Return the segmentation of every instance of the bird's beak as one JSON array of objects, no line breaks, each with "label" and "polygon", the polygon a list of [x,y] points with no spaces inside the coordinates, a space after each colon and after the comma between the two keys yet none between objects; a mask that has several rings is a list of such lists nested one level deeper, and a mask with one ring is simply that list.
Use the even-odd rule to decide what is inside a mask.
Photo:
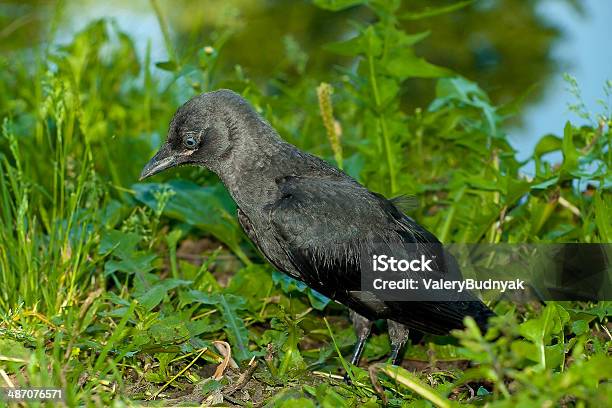
[{"label": "bird's beak", "polygon": [[140,175],[139,181],[154,175],[164,170],[175,166],[178,164],[176,159],[172,153],[170,147],[166,144],[164,144],[151,160],[145,165]]}]

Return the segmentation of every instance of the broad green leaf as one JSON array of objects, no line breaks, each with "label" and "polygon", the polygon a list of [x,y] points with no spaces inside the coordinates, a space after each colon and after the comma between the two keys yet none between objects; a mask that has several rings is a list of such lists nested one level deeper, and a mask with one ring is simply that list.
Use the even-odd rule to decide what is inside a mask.
[{"label": "broad green leaf", "polygon": [[199,335],[203,333],[213,333],[223,329],[224,325],[224,321],[216,321],[212,323],[207,319],[198,319],[198,320],[186,322],[186,326],[189,332],[192,337]]},{"label": "broad green leaf", "polygon": [[162,319],[161,319],[155,323],[149,328],[148,332],[151,338],[152,344],[161,345],[184,342],[189,339],[190,333],[186,326],[186,322],[178,317],[177,315],[171,315]]},{"label": "broad green leaf", "polygon": [[[597,192],[594,198],[594,203],[595,221],[601,242],[612,242],[612,204],[610,194],[605,192],[603,189]],[[605,202],[606,198],[608,202]]]},{"label": "broad green leaf", "polygon": [[473,175],[475,176],[468,176],[465,180],[470,186],[480,190],[491,191],[500,191],[505,193],[505,189],[504,186],[494,180],[488,180],[481,176]]},{"label": "broad green leaf", "polygon": [[429,109],[432,112],[438,111],[445,107],[472,107],[480,111],[485,120],[486,127],[481,130],[491,137],[499,138],[503,136],[498,131],[498,123],[501,119],[496,108],[492,106],[486,93],[476,84],[464,78],[458,77],[452,78],[442,78],[437,82],[436,89],[436,94],[437,98],[430,104]]},{"label": "broad green leaf", "polygon": [[536,184],[535,184],[531,186],[531,189],[536,190],[544,190],[552,186],[557,184],[559,180],[559,177],[554,177],[550,179]]},{"label": "broad green leaf", "polygon": [[155,352],[155,357],[159,363],[159,367],[153,369],[149,371],[145,372],[144,376],[147,381],[160,383],[165,382],[171,378],[171,374],[168,369],[168,367],[172,360],[176,357],[176,353],[168,352]]},{"label": "broad green leaf", "polygon": [[[540,351],[536,344],[523,340],[519,340],[512,342],[511,347],[513,353],[517,356],[535,363],[540,363]],[[562,364],[564,357],[564,345],[560,343],[553,345],[548,345],[544,346],[545,359],[547,368],[557,368]]]},{"label": "broad green leaf", "polygon": [[415,20],[427,18],[449,13],[459,10],[468,6],[475,2],[473,0],[464,0],[453,4],[442,6],[434,7],[428,6],[423,8],[422,10],[416,11],[407,12],[400,15],[399,18],[405,20]]},{"label": "broad green leaf", "polygon": [[529,192],[530,188],[530,183],[523,179],[517,179],[513,177],[507,175],[502,177],[506,183],[506,205],[511,205],[513,204],[522,197]]},{"label": "broad green leaf", "polygon": [[246,301],[243,297],[230,294],[207,294],[194,290],[180,294],[181,303],[187,303],[196,302],[215,306],[221,314],[225,323],[225,329],[232,348],[232,354],[237,360],[242,361],[249,359],[253,354],[248,348],[248,332],[242,318],[238,316],[237,311],[246,309]]},{"label": "broad green leaf", "polygon": [[122,215],[126,210],[122,203],[118,201],[113,199],[100,211],[100,219],[104,227],[109,229],[115,227],[122,219]]},{"label": "broad green leaf", "polygon": [[577,320],[572,323],[572,332],[577,335],[580,335],[587,332],[589,329],[588,321],[587,323],[585,320]]},{"label": "broad green leaf", "polygon": [[330,303],[330,299],[310,288],[306,284],[291,277],[281,272],[275,270],[272,273],[272,278],[275,284],[280,284],[281,288],[285,293],[289,293],[294,290],[306,293],[313,307],[318,310],[322,310]]},{"label": "broad green leaf", "polygon": [[536,157],[540,157],[545,154],[553,151],[560,150],[562,146],[562,140],[558,137],[554,135],[550,134],[541,138],[537,144],[534,150],[534,154]]},{"label": "broad green leaf", "polygon": [[240,296],[248,300],[250,309],[259,311],[264,297],[268,294],[273,285],[273,281],[269,271],[265,266],[253,264],[247,267],[240,269],[232,278],[227,288],[227,292]]},{"label": "broad green leaf", "polygon": [[368,57],[377,57],[381,55],[383,51],[383,41],[377,33],[373,26],[368,26],[363,33],[363,42],[362,46],[364,51],[364,54]]},{"label": "broad green leaf", "polygon": [[285,400],[277,405],[280,408],[315,408],[315,403],[310,399],[303,397],[299,397],[297,398],[289,399]]},{"label": "broad green leaf", "polygon": [[336,42],[328,43],[324,45],[324,49],[325,49],[339,55],[346,56],[356,56],[362,54],[364,54],[366,50],[363,44],[363,35],[360,34],[350,39],[342,41]]},{"label": "broad green leaf", "polygon": [[476,395],[479,396],[485,396],[490,394],[490,393],[487,389],[482,386],[480,386],[477,391]]},{"label": "broad green leaf", "polygon": [[551,340],[551,334],[554,332],[559,332],[561,329],[555,320],[555,316],[557,313],[555,304],[551,305],[548,305],[542,312],[540,317],[528,320],[520,325],[520,332],[523,337],[535,343],[549,344]]},{"label": "broad green leaf", "polygon": [[[367,342],[363,353],[363,357],[367,359],[367,361],[373,361],[384,357],[390,354],[390,343],[389,338],[387,334],[382,334],[380,335],[374,335],[369,338]],[[357,339],[355,335],[355,342]],[[337,342],[339,342],[337,337]]]},{"label": "broad green leaf", "polygon": [[352,56],[362,55],[371,58],[377,58],[382,55],[384,46],[381,36],[372,25],[367,27],[368,28],[360,29],[359,34],[347,40],[325,44],[324,48],[339,55]]},{"label": "broad green leaf", "polygon": [[0,360],[2,364],[11,363],[15,363],[16,366],[20,366],[29,362],[31,353],[28,349],[24,347],[21,343],[11,339],[7,338],[0,338],[0,355],[5,358]]},{"label": "broad green leaf", "polygon": [[445,78],[438,81],[436,85],[436,99],[444,100],[446,98],[451,98],[456,99],[467,104],[472,104],[473,98],[477,98],[486,100],[488,99],[486,95],[478,85],[464,78],[458,77],[454,78]]},{"label": "broad green leaf", "polygon": [[364,4],[366,3],[366,0],[314,0],[313,2],[316,6],[326,10],[334,11],[338,11],[352,7]]},{"label": "broad green leaf", "polygon": [[226,322],[226,332],[233,347],[233,353],[239,361],[243,361],[249,359],[252,354],[248,348],[248,332],[243,320],[237,315],[236,311],[240,309],[244,308],[246,302],[241,297],[230,295],[225,295],[221,294],[218,306]]},{"label": "broad green leaf", "polygon": [[130,233],[117,230],[110,230],[103,233],[101,237],[98,253],[106,255],[107,254],[112,253],[121,258],[127,257],[135,251],[135,247],[142,238],[136,233]]},{"label": "broad green leaf", "polygon": [[428,37],[432,33],[429,31],[425,31],[413,34],[408,34],[403,31],[396,31],[389,33],[390,37],[389,41],[393,44],[395,44],[399,47],[410,47],[414,45]]},{"label": "broad green leaf", "polygon": [[349,402],[347,398],[341,395],[333,389],[336,388],[326,384],[322,384],[317,388],[316,393],[317,399],[320,403],[323,408],[349,407],[355,406]]},{"label": "broad green leaf", "polygon": [[149,183],[145,184],[136,184],[132,186],[136,193],[136,198],[153,209],[157,208],[156,192],[163,191],[168,188],[174,192],[164,208],[163,215],[188,223],[210,233],[226,245],[247,264],[250,262],[240,247],[240,242],[243,237],[242,231],[237,221],[235,204],[223,186],[219,184],[212,186],[199,186],[191,182],[180,180],[173,180],[165,185]]},{"label": "broad green leaf", "polygon": [[571,310],[581,319],[590,320],[585,316],[595,316],[601,321],[607,317],[612,317],[612,301],[600,301],[589,308],[585,310],[581,309],[575,309]]},{"label": "broad green leaf", "polygon": [[167,71],[173,72],[177,70],[178,69],[178,65],[173,61],[165,61],[161,62],[158,62],[154,64],[160,69]]},{"label": "broad green leaf", "polygon": [[601,381],[608,381],[612,376],[612,364],[610,364],[610,357],[605,355],[596,355],[586,361],[581,361],[570,366],[567,372],[559,381],[559,387],[568,388],[574,385],[583,383],[591,389],[596,389],[599,387],[605,386],[605,384],[601,384]]},{"label": "broad green leaf", "polygon": [[420,361],[427,362],[431,361],[431,355],[434,354],[437,361],[457,361],[466,360],[465,356],[461,354],[459,347],[451,344],[437,344],[433,342],[427,342],[424,346],[418,345],[414,345],[407,347],[405,354],[405,358],[416,361]]},{"label": "broad green leaf", "polygon": [[564,134],[562,143],[563,163],[561,169],[561,178],[569,178],[571,173],[577,170],[578,164],[579,154],[574,145],[574,130],[570,122],[567,122],[564,129]]},{"label": "broad green leaf", "polygon": [[396,48],[389,52],[389,56],[383,61],[385,69],[388,74],[403,80],[409,78],[433,78],[446,77],[452,75],[452,71],[446,68],[439,67],[428,62],[424,59],[416,56],[413,49],[408,47]]},{"label": "broad green leaf", "polygon": [[[569,314],[559,304],[551,303],[543,309],[540,317],[526,321],[519,326],[520,334],[527,339],[534,343],[537,352],[536,356],[541,368],[554,367],[560,363],[559,351],[555,348],[547,348],[546,346],[550,344],[553,336],[562,333],[564,326],[569,320]],[[565,351],[561,348],[561,355]]]},{"label": "broad green leaf", "polygon": [[312,307],[317,310],[324,310],[326,306],[332,301],[327,297],[318,292],[313,289],[309,288],[309,289],[306,293]]},{"label": "broad green leaf", "polygon": [[[383,108],[390,103],[395,100],[400,89],[400,86],[397,80],[392,78],[382,77],[377,81],[381,105]],[[372,106],[375,111],[377,108],[375,105],[374,98],[372,98]]]},{"label": "broad green leaf", "polygon": [[378,366],[380,371],[386,374],[394,380],[413,391],[440,408],[450,408],[452,403],[430,386],[424,382],[414,374],[400,367],[388,364]]},{"label": "broad green leaf", "polygon": [[118,260],[110,260],[105,263],[104,270],[106,276],[116,272],[121,272],[129,274],[150,272],[153,268],[152,262],[156,259],[156,255],[139,251],[125,256],[125,258]]},{"label": "broad green leaf", "polygon": [[177,279],[173,279],[165,279],[159,282],[154,285],[144,293],[136,297],[140,304],[148,311],[152,310],[155,307],[161,302],[169,291],[180,286],[186,286],[192,283],[189,281]]}]

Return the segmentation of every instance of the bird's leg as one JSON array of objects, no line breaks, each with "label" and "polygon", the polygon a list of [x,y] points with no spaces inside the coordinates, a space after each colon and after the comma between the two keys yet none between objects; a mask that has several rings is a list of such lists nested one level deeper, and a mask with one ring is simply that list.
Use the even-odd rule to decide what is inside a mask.
[{"label": "bird's leg", "polygon": [[408,327],[400,323],[391,320],[387,320],[388,326],[388,331],[391,343],[391,354],[390,359],[393,365],[399,366],[403,359],[403,355],[402,351],[408,339],[409,331]]},{"label": "bird's leg", "polygon": [[[357,336],[357,342],[354,349],[351,360],[351,365],[358,365],[360,359],[362,354],[365,347],[365,344],[370,334],[373,322],[355,312],[351,310],[349,314],[351,320]],[[350,384],[350,379],[347,371],[344,378],[345,382]]]}]

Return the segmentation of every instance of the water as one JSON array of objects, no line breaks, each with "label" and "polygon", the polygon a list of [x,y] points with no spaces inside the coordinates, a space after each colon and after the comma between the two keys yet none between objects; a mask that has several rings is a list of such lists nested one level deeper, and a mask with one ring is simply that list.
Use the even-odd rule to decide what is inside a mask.
[{"label": "water", "polygon": [[64,12],[65,23],[60,26],[57,35],[57,41],[61,43],[69,42],[74,34],[82,30],[94,20],[104,18],[113,20],[121,30],[130,35],[134,42],[140,59],[144,60],[145,51],[148,43],[151,42],[151,61],[166,61],[168,57],[163,38],[156,16],[152,10],[148,0],[135,0],[126,5],[123,1],[111,0],[106,2],[88,1],[68,3]]},{"label": "water", "polygon": [[[566,71],[577,79],[587,110],[597,113],[603,111],[596,101],[604,97],[603,86],[605,81],[612,78],[612,46],[608,43],[612,37],[612,0],[586,0],[579,2],[584,10],[582,15],[565,0],[542,0],[531,6],[509,0],[487,0],[462,15],[445,16],[420,22],[422,27],[412,23],[409,31],[432,28],[432,34],[419,50],[427,57],[479,82],[500,103],[520,95],[529,84],[538,83],[544,89],[534,103],[526,105],[521,115],[521,126],[509,129],[510,140],[520,159],[528,158],[540,137],[549,133],[561,135],[566,120],[581,124],[585,121],[568,110],[567,104],[575,101],[561,75]],[[321,50],[321,45],[351,30],[348,19],[359,17],[359,12],[341,13],[328,13],[315,8],[308,2],[269,2],[255,3],[243,0],[210,0],[189,4],[185,1],[167,2],[159,0],[162,11],[171,28],[178,51],[195,35],[201,46],[208,45],[210,32],[222,26],[232,28],[235,34],[222,53],[228,65],[241,64],[252,77],[269,78],[279,69],[278,61],[284,59],[283,36],[288,35],[295,39],[310,57],[309,64],[318,64],[316,75],[323,79],[336,61],[333,56]],[[128,3],[116,0],[67,2],[55,40],[61,43],[69,41],[75,33],[95,19],[110,18],[133,38],[140,57],[144,58],[145,49],[150,42],[152,62],[164,61],[168,58],[156,16],[148,0],[135,0]],[[15,44],[32,45],[33,32],[40,32],[43,40],[53,13],[53,2],[42,7],[36,2],[25,2],[18,6],[0,6],[0,15],[9,21],[21,19],[25,22],[21,30],[1,31],[0,45]],[[412,87],[411,101],[423,107],[431,97],[431,82]],[[514,24],[509,28],[498,22],[509,16],[522,16],[509,22]],[[482,55],[492,55],[484,65],[478,62]],[[532,163],[523,169],[528,174],[534,172]],[[560,33],[550,34],[550,26],[560,29]],[[550,155],[547,160],[558,161],[560,156]],[[29,14],[39,16],[27,24]]]},{"label": "water", "polygon": [[[531,155],[540,136],[550,133],[561,136],[566,121],[570,120],[577,125],[588,122],[579,117],[568,109],[568,104],[577,102],[568,91],[568,84],[563,80],[562,73],[567,73],[575,77],[578,83],[587,111],[595,113],[603,113],[603,108],[596,100],[605,98],[603,87],[606,80],[612,79],[612,5],[612,1],[588,0],[581,2],[584,8],[584,15],[579,15],[568,3],[548,0],[538,6],[537,11],[553,24],[561,28],[563,37],[553,45],[551,55],[557,66],[556,71],[548,83],[543,97],[535,104],[527,107],[522,114],[523,126],[509,130],[510,141],[518,152],[519,159],[524,159]],[[523,169],[528,174],[533,174],[533,165]],[[553,155],[547,160],[555,161],[559,160],[559,155]]]}]

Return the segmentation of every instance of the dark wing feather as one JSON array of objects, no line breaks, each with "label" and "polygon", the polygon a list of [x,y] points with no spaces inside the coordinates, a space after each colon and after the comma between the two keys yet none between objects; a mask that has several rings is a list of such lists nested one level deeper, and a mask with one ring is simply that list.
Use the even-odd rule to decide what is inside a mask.
[{"label": "dark wing feather", "polygon": [[[361,292],[361,272],[360,255],[377,243],[384,242],[394,247],[417,243],[439,243],[436,237],[400,211],[393,203],[381,196],[374,194],[355,182],[345,179],[332,179],[289,177],[278,181],[281,198],[269,208],[270,222],[278,244],[296,272],[305,283],[327,296],[344,304],[370,319],[387,318],[398,321],[416,329],[432,333],[444,333],[453,328],[461,328],[464,316],[471,315],[482,323],[490,313],[484,304],[476,300],[460,302],[404,302],[384,301],[369,292]],[[454,273],[460,273],[456,267]]]},{"label": "dark wing feather", "polygon": [[244,212],[238,207],[237,212],[238,220],[244,231],[249,238],[260,251],[264,258],[277,269],[284,271],[295,279],[302,279],[293,268],[291,264],[288,264],[286,259],[276,256],[270,256],[267,254],[275,253],[267,248],[267,241],[260,239],[255,228],[253,226],[251,222]]}]

